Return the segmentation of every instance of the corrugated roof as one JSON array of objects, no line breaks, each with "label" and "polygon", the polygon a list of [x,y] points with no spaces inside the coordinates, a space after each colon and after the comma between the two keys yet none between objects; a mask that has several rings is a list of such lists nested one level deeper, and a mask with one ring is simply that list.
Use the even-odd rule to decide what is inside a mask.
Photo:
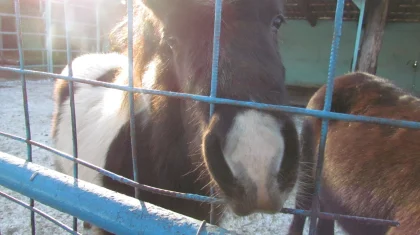
[{"label": "corrugated roof", "polygon": [[[420,0],[390,0],[390,4],[388,12],[388,22],[420,22]],[[313,14],[317,16],[318,19],[326,19],[330,20],[334,19],[337,0],[309,0]],[[298,6],[298,0],[286,0],[286,17],[290,19],[304,19],[305,17]],[[349,21],[353,20],[357,21],[359,16],[359,8],[350,0],[345,0],[345,5],[344,20]],[[37,10],[38,8],[39,0],[21,0],[22,12],[28,14],[28,10]],[[13,13],[13,1],[8,0],[6,1],[0,1],[0,5],[2,6],[2,12]],[[73,0],[70,2],[85,6],[94,4],[96,0]],[[103,0],[107,5],[111,4],[118,3],[122,0]],[[55,4],[58,2],[63,2],[63,0],[54,0]],[[373,0],[365,0],[369,2]]]},{"label": "corrugated roof", "polygon": [[[390,0],[389,10],[388,15],[388,22],[420,22],[420,0]],[[335,14],[335,10],[337,2],[336,0],[311,0],[311,9],[314,14],[320,19],[334,19]],[[292,19],[304,19],[304,16],[298,7],[297,0],[286,0],[286,12],[287,18]],[[346,0],[345,5],[344,20],[358,20],[359,14],[359,10],[357,6],[350,0]]]}]

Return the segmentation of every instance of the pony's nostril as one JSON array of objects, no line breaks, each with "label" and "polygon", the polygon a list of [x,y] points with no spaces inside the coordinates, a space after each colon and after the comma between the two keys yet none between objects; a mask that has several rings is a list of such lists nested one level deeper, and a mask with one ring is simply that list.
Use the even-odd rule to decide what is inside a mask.
[{"label": "pony's nostril", "polygon": [[220,126],[220,121],[216,113],[212,119],[208,128],[203,137],[203,155],[205,158],[205,162],[209,170],[209,172],[217,184],[226,196],[230,197],[234,197],[238,189],[235,178],[225,160],[224,155],[222,151],[222,147],[219,130]]}]

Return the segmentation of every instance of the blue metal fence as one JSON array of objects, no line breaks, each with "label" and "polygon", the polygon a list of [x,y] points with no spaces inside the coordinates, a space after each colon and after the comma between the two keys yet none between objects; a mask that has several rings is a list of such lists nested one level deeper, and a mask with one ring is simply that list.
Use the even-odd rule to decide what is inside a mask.
[{"label": "blue metal fence", "polygon": [[[3,193],[1,195],[31,210],[31,217],[32,235],[36,232],[34,217],[35,212],[42,215],[70,233],[77,234],[77,221],[76,217],[91,222],[112,232],[126,234],[136,234],[140,231],[147,234],[154,233],[213,234],[228,234],[228,231],[166,210],[110,191],[82,181],[75,181],[70,177],[39,166],[31,162],[32,146],[37,146],[74,162],[74,177],[77,178],[78,165],[81,164],[97,171],[103,175],[136,188],[136,198],[139,190],[144,190],[164,195],[215,204],[223,202],[218,199],[197,195],[174,192],[137,183],[137,169],[134,167],[134,179],[128,179],[88,163],[77,158],[77,148],[74,106],[73,82],[86,83],[130,92],[130,124],[133,165],[136,166],[136,139],[134,127],[133,94],[138,93],[160,95],[183,99],[190,99],[202,102],[209,103],[212,113],[214,104],[224,104],[268,110],[291,112],[296,114],[313,116],[323,118],[316,175],[317,177],[315,195],[311,211],[283,208],[282,213],[305,215],[311,217],[310,234],[315,234],[315,226],[317,218],[333,219],[334,220],[342,218],[361,220],[392,226],[399,225],[394,221],[319,212],[318,194],[320,185],[320,177],[323,166],[323,157],[328,127],[328,121],[332,119],[361,122],[377,123],[409,128],[420,128],[420,123],[407,121],[342,114],[330,112],[335,73],[335,63],[340,42],[344,0],[337,0],[335,20],[327,82],[327,90],[325,100],[325,106],[323,110],[308,110],[303,108],[224,99],[216,97],[219,45],[222,5],[222,0],[215,0],[215,17],[211,93],[209,97],[182,93],[137,88],[133,87],[133,28],[133,15],[132,0],[127,0],[128,30],[129,86],[125,86],[73,77],[71,63],[72,58],[71,53],[67,53],[67,60],[69,68],[68,76],[39,71],[25,69],[22,45],[22,34],[20,26],[20,9],[19,0],[15,0],[15,12],[20,63],[19,68],[7,67],[0,67],[0,71],[7,71],[19,74],[21,79],[25,118],[26,136],[22,137],[0,131],[1,135],[27,144],[27,161],[20,160],[10,155],[0,153],[0,184],[31,198],[28,205]],[[26,84],[26,75],[37,75],[62,79],[69,81],[71,113],[73,124],[73,155],[66,154],[50,147],[32,140],[29,118]],[[72,229],[34,208],[34,199],[59,210],[75,216]],[[70,39],[71,35],[66,33],[66,51],[71,51]],[[72,203],[76,198],[80,198],[79,203]],[[64,0],[64,4],[69,4],[68,0]],[[49,46],[48,53],[52,51]]]}]

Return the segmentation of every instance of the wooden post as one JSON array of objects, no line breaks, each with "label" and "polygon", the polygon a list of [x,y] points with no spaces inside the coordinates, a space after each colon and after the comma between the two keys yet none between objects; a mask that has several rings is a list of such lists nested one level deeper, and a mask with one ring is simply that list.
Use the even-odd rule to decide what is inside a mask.
[{"label": "wooden post", "polygon": [[382,40],[388,12],[389,0],[371,1],[367,0],[366,25],[364,35],[362,40],[361,47],[360,55],[356,70],[366,72],[373,74],[376,74],[377,67],[377,63],[382,44]]},{"label": "wooden post", "polygon": [[312,27],[315,27],[317,23],[317,19],[318,19],[316,15],[312,12],[310,5],[311,0],[298,0],[297,3],[300,10],[304,15],[306,19]]}]

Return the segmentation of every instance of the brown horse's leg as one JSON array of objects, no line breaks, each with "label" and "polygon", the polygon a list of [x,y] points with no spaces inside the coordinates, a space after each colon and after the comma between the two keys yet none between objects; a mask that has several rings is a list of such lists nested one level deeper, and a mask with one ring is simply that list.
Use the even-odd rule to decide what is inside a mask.
[{"label": "brown horse's leg", "polygon": [[116,235],[114,234],[109,232],[98,227],[92,225],[91,231],[92,233],[90,234],[97,235]]},{"label": "brown horse's leg", "polygon": [[[317,234],[322,235],[334,235],[334,222],[336,221],[332,220],[320,219],[318,220],[317,229]],[[324,209],[322,205],[322,202],[320,202],[321,206],[321,212],[325,210]]]},{"label": "brown horse's leg", "polygon": [[[310,184],[306,185],[300,185],[296,195],[295,206],[296,209],[306,210],[310,210],[311,209],[312,197],[314,191],[314,187],[309,185],[313,185],[314,184]],[[293,220],[288,233],[290,235],[302,235],[306,219],[306,216],[297,215],[293,215]]]},{"label": "brown horse's leg", "polygon": [[[298,188],[296,197],[295,202],[295,209],[309,210],[311,209],[312,199],[314,192],[315,181],[313,175],[315,165],[313,159],[315,151],[314,144],[314,138],[312,126],[309,120],[304,120],[302,126],[301,141],[302,149],[301,156]],[[305,224],[306,218],[305,216],[295,215],[294,214],[292,223],[289,229],[289,235],[301,235]]]}]

